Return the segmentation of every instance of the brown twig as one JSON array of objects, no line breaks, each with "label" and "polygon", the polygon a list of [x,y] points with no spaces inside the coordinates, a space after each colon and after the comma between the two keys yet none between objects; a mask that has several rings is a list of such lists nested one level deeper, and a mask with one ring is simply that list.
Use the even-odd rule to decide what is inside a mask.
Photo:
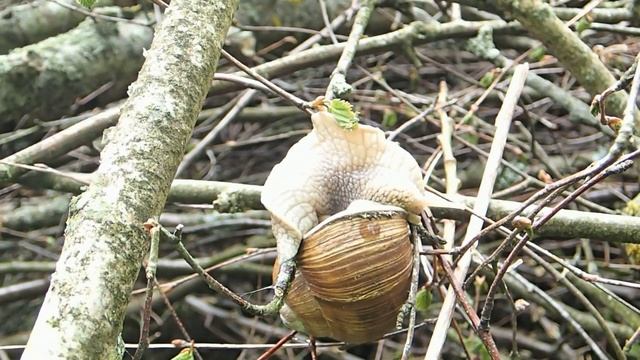
[{"label": "brown twig", "polygon": [[[496,170],[499,165],[514,109],[523,88],[529,66],[525,64],[517,66],[502,107],[496,121],[497,132],[495,136],[485,170],[474,209],[475,213],[485,214],[488,208],[489,201],[497,174]],[[453,286],[457,281],[461,282],[466,274],[471,260],[471,254],[468,252],[463,254],[454,275],[442,307],[437,324],[425,355],[425,359],[433,359],[439,356],[444,343],[446,331],[449,326],[453,310],[456,290]],[[475,235],[482,228],[483,222],[480,218],[472,217],[462,244],[465,245],[470,242]]]},{"label": "brown twig", "polygon": [[270,358],[271,358],[271,356],[285,344],[293,338],[297,333],[297,331],[293,331],[286,336],[282,338],[273,346],[261,355],[257,360],[266,360]]},{"label": "brown twig", "polygon": [[221,49],[221,54],[229,61],[253,78],[260,82],[285,100],[288,101],[300,109],[310,114],[311,114],[311,106],[307,102],[288,92],[281,88],[252,69],[245,65],[223,49]]},{"label": "brown twig", "polygon": [[357,47],[367,25],[375,4],[375,0],[361,0],[361,5],[357,13],[348,39],[345,45],[342,53],[334,70],[331,75],[330,81],[325,94],[325,98],[329,100],[336,98],[343,98],[351,93],[352,87],[346,81],[346,73],[355,55]]},{"label": "brown twig", "polygon": [[438,255],[443,268],[450,282],[450,286],[452,287],[458,301],[462,306],[465,313],[470,319],[475,331],[483,342],[492,360],[500,360],[500,354],[490,333],[479,331],[480,319],[475,311],[467,301],[466,294],[458,282],[449,262],[443,255]]},{"label": "brown twig", "polygon": [[[640,149],[624,158],[606,170],[596,175],[571,194],[573,195],[564,199],[550,211],[534,222],[531,227],[533,231],[541,226],[546,222],[563,207],[582,193],[606,177],[623,171],[631,165],[630,158],[640,155]],[[505,260],[495,277],[489,289],[481,314],[481,331],[488,332],[491,314],[493,307],[494,299],[497,289],[509,267],[515,260],[518,253],[530,238],[530,235],[525,235],[514,247]],[[600,358],[606,359],[606,356]]]},{"label": "brown twig", "polygon": [[133,357],[134,360],[140,360],[142,357],[149,344],[149,332],[151,312],[151,307],[153,296],[153,291],[158,259],[158,252],[160,237],[159,225],[155,219],[150,219],[143,225],[150,237],[150,247],[145,274],[146,274],[147,282],[145,293],[145,298],[142,315],[142,324],[140,332],[140,336],[138,346]]},{"label": "brown twig", "polygon": [[[172,317],[176,323],[180,331],[184,337],[189,343],[194,341],[186,329],[183,323],[180,319],[171,302],[157,281],[157,279],[154,279],[154,283],[165,305],[171,314]],[[195,356],[198,360],[204,360],[196,347],[193,347],[193,351]]]}]

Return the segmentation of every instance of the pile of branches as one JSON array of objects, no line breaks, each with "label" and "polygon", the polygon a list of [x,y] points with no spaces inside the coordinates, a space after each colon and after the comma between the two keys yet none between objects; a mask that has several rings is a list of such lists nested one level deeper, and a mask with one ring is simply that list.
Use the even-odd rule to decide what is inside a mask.
[{"label": "pile of branches", "polygon": [[[640,358],[640,266],[640,204],[637,159],[638,112],[640,9],[640,1],[568,1],[545,3],[540,0],[386,1],[361,0],[241,1],[236,10],[236,1],[84,1],[90,9],[70,0],[0,1],[0,205],[0,358],[38,358],[29,346],[62,356],[81,353],[81,358],[171,358],[184,348],[182,355],[198,358],[303,358],[307,356],[341,359],[437,358],[620,359]],[[309,104],[319,97],[347,99],[358,111],[361,124],[374,125],[412,154],[422,167],[428,191],[441,200],[431,208],[444,248],[424,250],[414,320],[375,343],[353,346],[328,340],[311,345],[309,337],[288,331],[277,317],[254,317],[242,312],[235,302],[210,290],[170,242],[161,240],[155,253],[149,229],[180,227],[183,246],[216,279],[255,304],[269,301],[275,246],[269,215],[259,201],[262,183],[294,143],[310,131]],[[197,64],[192,73],[179,68],[183,63]],[[211,59],[195,60],[202,47]]]}]

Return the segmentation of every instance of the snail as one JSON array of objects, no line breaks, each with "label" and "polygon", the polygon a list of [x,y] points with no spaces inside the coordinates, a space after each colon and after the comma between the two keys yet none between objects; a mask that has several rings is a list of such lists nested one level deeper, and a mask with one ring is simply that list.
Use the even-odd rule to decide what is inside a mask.
[{"label": "snail", "polygon": [[[374,127],[361,125],[349,131],[340,127],[331,112],[322,111],[312,114],[313,130],[290,148],[284,159],[274,167],[264,185],[261,200],[271,215],[273,232],[277,242],[278,261],[274,267],[274,281],[276,289],[281,289],[286,302],[279,311],[285,325],[315,337],[328,337],[351,343],[362,343],[376,340],[394,327],[397,313],[407,298],[413,261],[412,246],[409,237],[409,223],[417,223],[419,215],[427,205],[420,168],[413,157],[396,143],[386,140],[382,131]],[[294,274],[294,279],[287,294],[288,276]]]}]

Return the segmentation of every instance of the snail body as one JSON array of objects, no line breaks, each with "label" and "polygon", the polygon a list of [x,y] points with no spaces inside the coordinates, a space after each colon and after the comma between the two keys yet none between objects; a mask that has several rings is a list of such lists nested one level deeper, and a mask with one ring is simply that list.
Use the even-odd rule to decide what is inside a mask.
[{"label": "snail body", "polygon": [[360,343],[376,340],[386,332],[393,329],[398,311],[407,298],[411,275],[412,254],[408,224],[417,222],[418,216],[428,205],[421,170],[413,157],[396,143],[387,140],[380,129],[360,124],[353,130],[345,130],[338,125],[332,114],[321,111],[312,115],[313,130],[291,148],[282,162],[275,166],[264,184],[261,200],[271,215],[273,233],[277,241],[278,264],[274,267],[274,284],[281,285],[291,272],[286,270],[279,274],[277,269],[298,268],[280,313],[286,325],[318,337],[329,337],[351,343]]}]

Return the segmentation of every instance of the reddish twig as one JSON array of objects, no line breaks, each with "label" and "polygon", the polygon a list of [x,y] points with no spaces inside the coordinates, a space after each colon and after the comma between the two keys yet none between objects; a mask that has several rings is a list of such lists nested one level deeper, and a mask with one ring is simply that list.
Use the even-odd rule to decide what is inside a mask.
[{"label": "reddish twig", "polygon": [[268,359],[278,350],[286,343],[289,341],[296,335],[297,331],[293,331],[286,336],[280,339],[276,344],[261,355],[257,360],[264,360]]}]

